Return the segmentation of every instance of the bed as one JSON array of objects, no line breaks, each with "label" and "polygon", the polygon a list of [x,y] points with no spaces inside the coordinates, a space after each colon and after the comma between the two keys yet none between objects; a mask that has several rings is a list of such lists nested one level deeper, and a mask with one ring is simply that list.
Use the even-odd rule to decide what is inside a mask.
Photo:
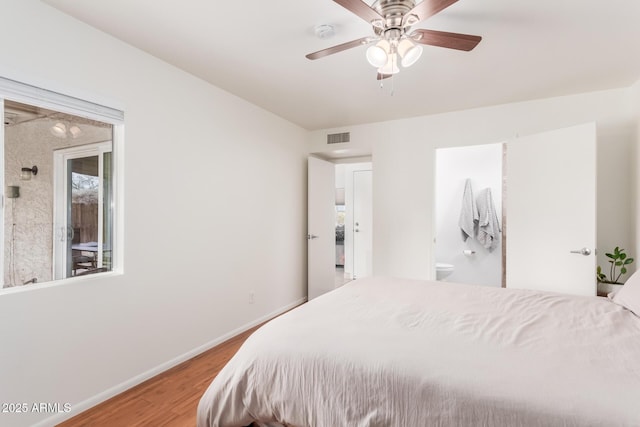
[{"label": "bed", "polygon": [[376,277],[357,280],[315,299],[267,323],[250,336],[207,389],[198,406],[198,427],[282,426],[305,427],[444,426],[528,426],[640,426],[640,318],[626,307],[606,298],[575,296],[545,292],[496,288],[431,281],[404,280]]}]

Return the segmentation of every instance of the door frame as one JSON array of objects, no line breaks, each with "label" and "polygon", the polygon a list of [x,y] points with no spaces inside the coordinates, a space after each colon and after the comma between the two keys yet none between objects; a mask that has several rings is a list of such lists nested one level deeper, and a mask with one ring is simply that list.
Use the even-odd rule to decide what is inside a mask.
[{"label": "door frame", "polygon": [[71,255],[69,243],[73,238],[73,228],[69,225],[70,217],[70,209],[67,202],[70,198],[68,180],[72,173],[68,168],[68,160],[98,156],[98,175],[99,179],[98,194],[98,237],[97,268],[102,267],[103,254],[104,204],[104,187],[103,183],[104,171],[104,153],[113,153],[113,141],[105,141],[96,143],[55,150],[53,154],[54,178],[53,192],[54,196],[53,217],[53,257],[52,276],[53,280],[68,278],[68,260]]}]

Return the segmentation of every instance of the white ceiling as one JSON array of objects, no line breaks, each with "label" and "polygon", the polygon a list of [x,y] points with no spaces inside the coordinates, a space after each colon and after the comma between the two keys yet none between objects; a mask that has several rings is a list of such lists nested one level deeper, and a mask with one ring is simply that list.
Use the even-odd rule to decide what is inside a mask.
[{"label": "white ceiling", "polygon": [[[478,35],[484,38],[472,52],[465,52],[426,46],[422,57],[414,66],[385,81],[382,89],[376,78],[376,70],[366,62],[364,46],[313,61],[306,59],[305,54],[373,34],[371,26],[331,0],[179,0],[42,0],[50,5],[118,38],[309,130],[381,121],[561,95],[630,86],[640,78],[640,0],[462,0],[414,27]],[[336,30],[334,38],[322,40],[313,35],[317,24],[332,24]]]}]

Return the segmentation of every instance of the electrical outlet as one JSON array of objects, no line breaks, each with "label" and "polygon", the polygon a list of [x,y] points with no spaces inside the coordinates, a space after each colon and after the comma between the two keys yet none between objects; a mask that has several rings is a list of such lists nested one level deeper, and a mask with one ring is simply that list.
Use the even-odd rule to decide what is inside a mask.
[{"label": "electrical outlet", "polygon": [[249,304],[253,304],[254,302],[254,293],[252,290],[249,294]]}]

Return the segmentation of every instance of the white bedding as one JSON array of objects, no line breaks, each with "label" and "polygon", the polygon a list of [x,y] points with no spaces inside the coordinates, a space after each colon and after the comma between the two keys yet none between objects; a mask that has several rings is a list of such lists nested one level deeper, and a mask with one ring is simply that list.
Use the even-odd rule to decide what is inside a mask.
[{"label": "white bedding", "polygon": [[370,278],[354,281],[275,319],[254,333],[214,380],[198,404],[198,427],[234,427],[252,424],[318,427],[397,426],[506,426],[640,426],[640,317],[604,298],[576,296],[522,290],[493,288],[438,282]]}]

